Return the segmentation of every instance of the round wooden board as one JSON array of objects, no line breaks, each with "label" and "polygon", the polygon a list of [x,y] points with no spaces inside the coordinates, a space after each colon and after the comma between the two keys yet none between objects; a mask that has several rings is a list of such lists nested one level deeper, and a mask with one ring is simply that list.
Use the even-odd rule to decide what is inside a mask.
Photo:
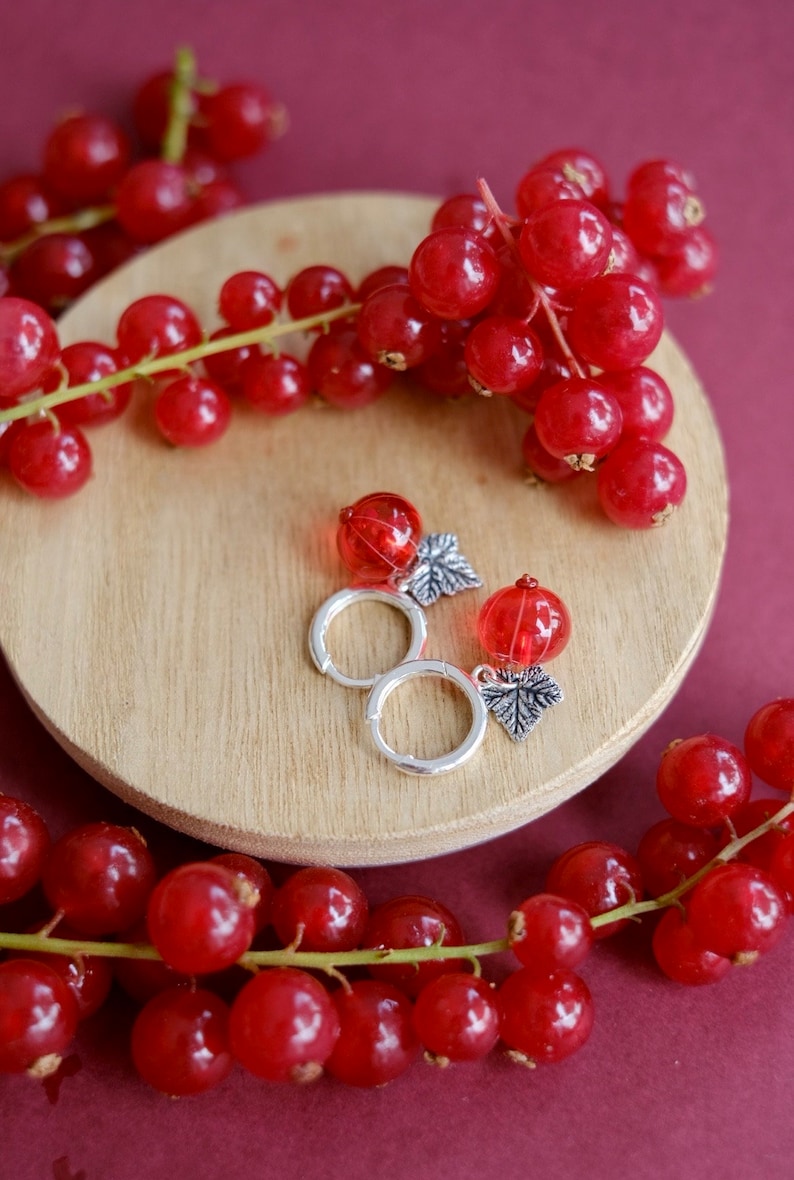
[{"label": "round wooden board", "polygon": [[[317,407],[274,421],[241,407],[226,437],[206,451],[173,450],[153,433],[148,390],[141,390],[126,420],[92,434],[96,476],[78,496],[60,503],[39,503],[7,485],[0,501],[0,563],[6,580],[0,639],[14,676],[44,725],[83,767],[123,798],[167,824],[222,846],[292,863],[380,864],[423,858],[481,842],[538,817],[592,782],[630,747],[669,702],[699,648],[714,605],[727,531],[727,484],[720,442],[708,404],[685,357],[667,335],[651,361],[673,388],[678,414],[669,442],[686,463],[691,485],[684,506],[662,529],[638,533],[619,530],[599,513],[592,478],[557,488],[527,485],[521,475],[520,440],[526,419],[504,399],[471,398],[451,405],[422,397],[406,382],[375,405],[352,413]],[[333,544],[338,508],[376,489],[400,492],[418,505],[427,531],[454,531],[485,585],[430,607],[428,655],[471,669],[483,659],[473,624],[486,596],[527,571],[564,598],[575,622],[572,642],[551,668],[566,696],[523,745],[514,743],[493,719],[480,753],[461,770],[430,779],[405,775],[374,751],[363,718],[366,694],[341,688],[314,670],[306,644],[314,609],[347,581]],[[434,201],[407,195],[340,194],[262,205],[198,228],[152,250],[98,286],[60,321],[62,340],[113,340],[117,316],[135,297],[162,290],[183,297],[213,327],[218,286],[235,269],[262,269],[283,283],[301,266],[322,261],[341,266],[354,280],[383,263],[404,263],[429,226]],[[429,758],[456,743],[467,726],[468,706],[436,681],[424,679],[393,696],[385,733],[400,748]],[[355,674],[396,663],[404,638],[398,613],[377,605],[340,617],[331,633],[337,662]],[[305,352],[305,342],[289,339],[291,351]]]}]

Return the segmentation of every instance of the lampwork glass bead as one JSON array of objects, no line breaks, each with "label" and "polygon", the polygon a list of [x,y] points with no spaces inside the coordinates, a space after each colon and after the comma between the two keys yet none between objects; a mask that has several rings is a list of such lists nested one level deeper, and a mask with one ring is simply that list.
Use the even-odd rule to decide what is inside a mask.
[{"label": "lampwork glass bead", "polygon": [[368,494],[340,512],[337,545],[341,559],[359,582],[380,583],[405,570],[414,562],[423,524],[418,512],[410,502],[398,495],[386,492]]},{"label": "lampwork glass bead", "polygon": [[540,586],[534,578],[524,575],[512,586],[499,590],[486,601],[479,614],[478,627],[480,642],[494,660],[525,666],[548,661],[559,655],[567,643],[571,632],[571,620],[567,608],[558,596],[549,590]]}]

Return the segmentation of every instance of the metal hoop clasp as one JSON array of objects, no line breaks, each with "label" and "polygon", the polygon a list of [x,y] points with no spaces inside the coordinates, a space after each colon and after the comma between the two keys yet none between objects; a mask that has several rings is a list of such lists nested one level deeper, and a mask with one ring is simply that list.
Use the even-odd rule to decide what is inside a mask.
[{"label": "metal hoop clasp", "polygon": [[427,642],[427,628],[425,613],[414,599],[403,593],[382,588],[361,587],[343,589],[327,599],[316,612],[311,624],[309,635],[309,647],[312,658],[319,671],[345,687],[354,688],[371,688],[379,678],[379,672],[368,678],[359,679],[347,676],[336,667],[328,650],[327,635],[331,624],[336,617],[349,606],[362,601],[378,601],[399,609],[408,619],[411,629],[410,643],[402,662],[417,660],[424,650]]},{"label": "metal hoop clasp", "polygon": [[[366,717],[374,743],[380,752],[404,772],[417,775],[433,775],[448,772],[458,768],[470,759],[482,743],[487,727],[488,711],[475,681],[459,667],[437,660],[415,660],[405,661],[378,678],[372,688],[367,702]],[[388,696],[403,683],[415,676],[439,676],[456,684],[466,695],[472,710],[472,724],[464,741],[452,751],[436,758],[422,759],[409,754],[400,754],[387,744],[380,733],[381,710]]]}]

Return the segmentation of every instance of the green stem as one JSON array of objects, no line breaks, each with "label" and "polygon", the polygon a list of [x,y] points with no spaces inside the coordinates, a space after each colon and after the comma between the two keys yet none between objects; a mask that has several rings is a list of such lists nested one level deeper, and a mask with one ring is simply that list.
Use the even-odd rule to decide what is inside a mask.
[{"label": "green stem", "polygon": [[[481,958],[510,950],[508,938],[458,946],[435,944],[431,946],[389,949],[366,949],[343,952],[305,952],[288,948],[265,951],[250,951],[241,956],[239,964],[248,969],[285,966],[334,972],[344,968],[382,964],[416,964],[443,959],[465,959],[477,964]],[[654,899],[630,903],[591,918],[594,929],[624,919],[630,919],[677,904],[680,898],[715,867],[732,859],[745,847],[779,825],[794,812],[794,799],[784,805],[768,819],[742,837],[733,839],[716,857],[674,889]],[[153,946],[146,944],[65,939],[42,934],[0,933],[0,949],[79,956],[152,960],[160,960],[161,956]]]},{"label": "green stem", "polygon": [[197,79],[196,60],[191,47],[178,47],[175,54],[174,70],[170,93],[169,119],[161,144],[161,159],[167,163],[178,164],[182,162],[187,145],[187,140],[190,123],[194,112],[193,94],[196,88]]},{"label": "green stem", "polygon": [[139,363],[94,381],[59,389],[52,393],[36,397],[4,410],[0,410],[0,423],[23,418],[94,393],[102,393],[119,385],[142,378],[151,378],[162,372],[184,367],[207,356],[229,351],[253,344],[268,344],[279,337],[295,332],[306,331],[357,314],[360,304],[349,304],[322,314],[274,324],[206,341],[192,348]]},{"label": "green stem", "polygon": [[102,206],[88,207],[75,212],[39,223],[24,235],[13,241],[0,246],[0,260],[5,264],[10,264],[30,245],[41,237],[58,233],[79,233],[113,219],[117,213],[114,205],[104,205]]},{"label": "green stem", "polygon": [[774,815],[742,837],[733,840],[703,867],[691,876],[683,880],[680,885],[654,899],[638,902],[632,902],[591,918],[591,925],[595,928],[620,920],[637,918],[645,914],[677,904],[680,898],[689,891],[714,868],[736,857],[742,849],[777,826],[785,819],[794,812],[794,799],[780,808]]}]

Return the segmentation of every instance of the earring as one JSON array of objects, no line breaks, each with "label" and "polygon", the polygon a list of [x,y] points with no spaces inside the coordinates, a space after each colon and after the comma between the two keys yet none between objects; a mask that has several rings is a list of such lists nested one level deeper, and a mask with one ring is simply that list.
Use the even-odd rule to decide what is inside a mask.
[{"label": "earring", "polygon": [[[381,753],[408,774],[438,774],[454,770],[469,760],[477,750],[485,736],[488,712],[492,712],[514,741],[523,741],[539,721],[545,709],[564,700],[561,686],[541,667],[540,660],[551,660],[561,653],[571,636],[571,616],[561,599],[526,574],[513,585],[496,592],[482,605],[477,626],[481,643],[493,660],[507,660],[507,666],[478,665],[469,676],[465,671],[443,661],[415,659],[404,661],[374,681],[366,706],[366,718],[373,741]],[[394,751],[379,732],[383,706],[388,696],[411,677],[434,675],[453,681],[463,690],[472,710],[472,724],[464,741],[449,753],[434,759],[421,759]]]},{"label": "earring", "polygon": [[380,601],[405,613],[411,628],[409,647],[400,664],[417,661],[426,647],[427,629],[423,607],[431,605],[443,595],[452,595],[466,589],[480,587],[482,582],[466,559],[459,551],[457,537],[451,533],[436,533],[422,537],[422,522],[417,509],[406,499],[394,493],[378,492],[363,497],[340,512],[336,546],[342,560],[354,577],[355,584],[331,596],[318,609],[310,626],[309,647],[312,658],[319,671],[346,687],[360,688],[371,687],[379,675],[358,679],[349,677],[335,666],[327,644],[328,631],[333,620],[346,608],[360,601]]}]

